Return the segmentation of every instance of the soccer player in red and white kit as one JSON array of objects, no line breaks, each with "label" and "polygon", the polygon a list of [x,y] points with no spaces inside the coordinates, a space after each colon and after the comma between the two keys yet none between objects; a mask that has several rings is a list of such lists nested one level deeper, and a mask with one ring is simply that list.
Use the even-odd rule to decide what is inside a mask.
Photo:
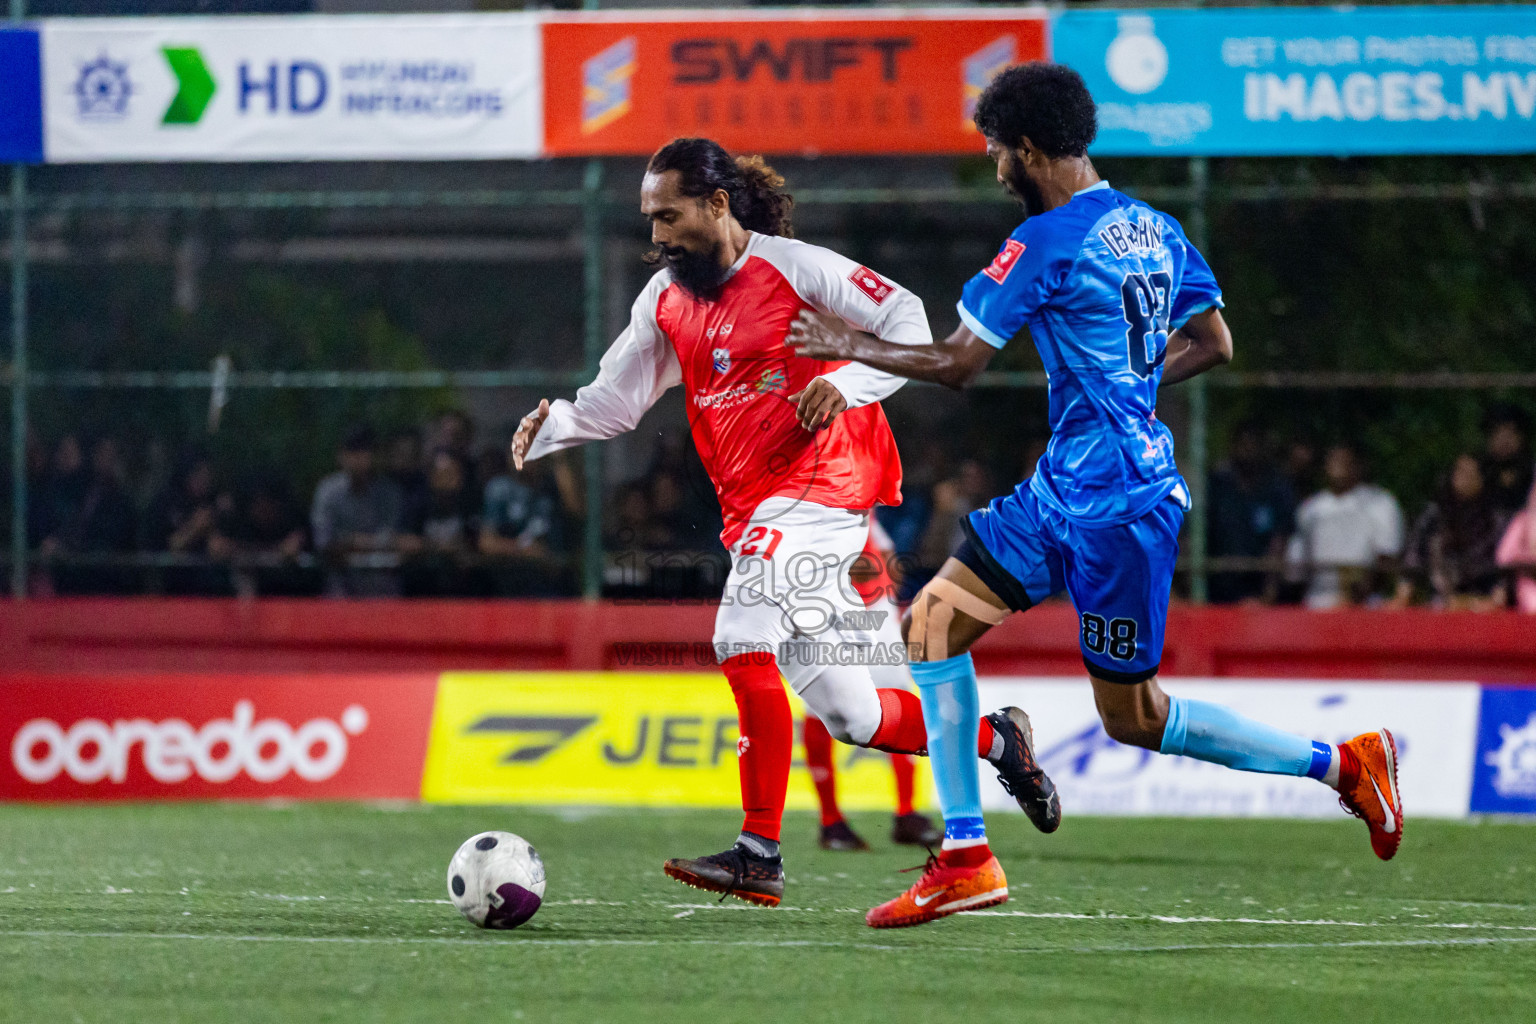
[{"label": "soccer player in red and white kit", "polygon": [[[721,539],[733,558],[716,621],[714,647],[739,709],[738,753],[745,820],[735,845],[721,854],[666,862],[665,873],[684,883],[770,907],[779,904],[785,884],[778,841],[794,741],[792,716],[779,671],[836,739],[885,751],[924,753],[926,735],[919,698],[904,688],[877,689],[860,654],[875,642],[861,624],[862,602],[849,584],[849,570],[868,538],[870,510],[876,503],[899,504],[900,462],[880,402],[905,380],[858,364],[798,358],[783,342],[801,310],[830,314],[887,342],[927,346],[933,340],[920,299],[879,275],[831,251],[792,240],[784,181],[757,157],[734,159],[710,139],[678,139],[650,159],[641,187],[641,212],[651,221],[656,274],[633,305],[630,324],[601,360],[599,375],[571,401],[543,402],[522,421],[513,442],[513,463],[630,430],[669,387],[684,386],[694,443],[715,486],[725,525]],[[978,749],[1006,780],[1041,786],[1043,777],[1030,752],[1009,738],[1016,726],[1000,711],[978,723]],[[990,902],[1007,899],[1004,887]]]}]

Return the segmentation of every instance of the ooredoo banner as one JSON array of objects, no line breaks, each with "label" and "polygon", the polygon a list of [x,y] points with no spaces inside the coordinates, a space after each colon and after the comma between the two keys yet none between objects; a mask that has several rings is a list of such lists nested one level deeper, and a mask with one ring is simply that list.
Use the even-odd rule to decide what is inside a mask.
[{"label": "ooredoo banner", "polygon": [[1218,155],[1497,153],[1536,151],[1536,7],[1454,4],[1435,7],[1254,8],[1210,10],[1066,11],[1053,23],[1053,58],[1082,72],[1099,106],[1099,139],[1092,152],[1109,155],[1205,154]]},{"label": "ooredoo banner", "polygon": [[730,149],[799,154],[980,152],[981,142],[970,119],[976,97],[998,72],[1013,64],[1047,56],[1047,18],[1042,10],[1026,8],[1008,12],[955,10],[803,13],[732,11],[728,17],[700,17],[697,12],[550,15],[544,27],[545,149],[551,155],[649,154],[672,137],[698,135],[712,137]]},{"label": "ooredoo banner", "polygon": [[419,795],[436,675],[302,676],[165,676],[79,677],[50,675],[0,679],[0,736],[4,742],[0,779],[0,799],[20,800],[234,798],[416,799]]},{"label": "ooredoo banner", "polygon": [[531,14],[369,17],[313,16],[274,17],[55,19],[43,22],[43,116],[48,162],[206,161],[529,158],[540,155],[542,141],[539,21]]}]

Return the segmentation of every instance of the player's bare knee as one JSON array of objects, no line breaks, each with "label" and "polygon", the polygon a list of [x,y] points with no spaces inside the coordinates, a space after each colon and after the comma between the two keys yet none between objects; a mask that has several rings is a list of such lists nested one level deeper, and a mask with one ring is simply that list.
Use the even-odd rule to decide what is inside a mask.
[{"label": "player's bare knee", "polygon": [[1111,738],[1120,743],[1152,750],[1160,749],[1164,723],[1153,720],[1133,709],[1101,709],[1101,717],[1105,731]]}]

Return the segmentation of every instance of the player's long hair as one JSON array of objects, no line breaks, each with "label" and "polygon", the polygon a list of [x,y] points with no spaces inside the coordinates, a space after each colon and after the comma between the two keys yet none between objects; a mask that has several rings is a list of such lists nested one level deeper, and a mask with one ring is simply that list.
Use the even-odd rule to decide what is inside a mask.
[{"label": "player's long hair", "polygon": [[793,237],[791,218],[793,197],[784,191],[785,179],[757,155],[732,157],[716,141],[700,138],[679,138],[665,145],[654,154],[647,167],[648,173],[679,172],[681,194],[697,199],[709,196],[722,189],[728,194],[731,213],[742,226],[754,232],[783,237]]}]

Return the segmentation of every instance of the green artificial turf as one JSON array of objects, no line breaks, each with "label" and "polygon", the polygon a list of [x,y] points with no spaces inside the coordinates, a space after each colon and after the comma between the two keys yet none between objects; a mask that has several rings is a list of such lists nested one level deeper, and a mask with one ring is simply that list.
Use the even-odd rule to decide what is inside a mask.
[{"label": "green artificial turf", "polygon": [[[912,883],[922,852],[891,847],[878,814],[853,819],[876,847],[870,854],[817,851],[811,817],[791,814],[784,837],[790,883],[781,909],[751,908],[678,886],[659,871],[664,857],[716,852],[734,836],[735,815],[722,812],[571,812],[497,808],[165,804],[101,806],[0,806],[0,1021],[617,1021],[1049,1021],[1053,1024],[1164,1021],[1536,1021],[1536,831],[1523,825],[1409,822],[1402,852],[1388,865],[1374,860],[1359,822],[1068,819],[1056,836],[1036,835],[1019,815],[992,817],[993,844],[1008,872],[1013,899],[993,911],[890,932],[867,929],[862,912]],[[541,851],[550,875],[544,908],[519,931],[476,931],[446,903],[445,866],[462,839],[487,828],[519,832]]]}]

